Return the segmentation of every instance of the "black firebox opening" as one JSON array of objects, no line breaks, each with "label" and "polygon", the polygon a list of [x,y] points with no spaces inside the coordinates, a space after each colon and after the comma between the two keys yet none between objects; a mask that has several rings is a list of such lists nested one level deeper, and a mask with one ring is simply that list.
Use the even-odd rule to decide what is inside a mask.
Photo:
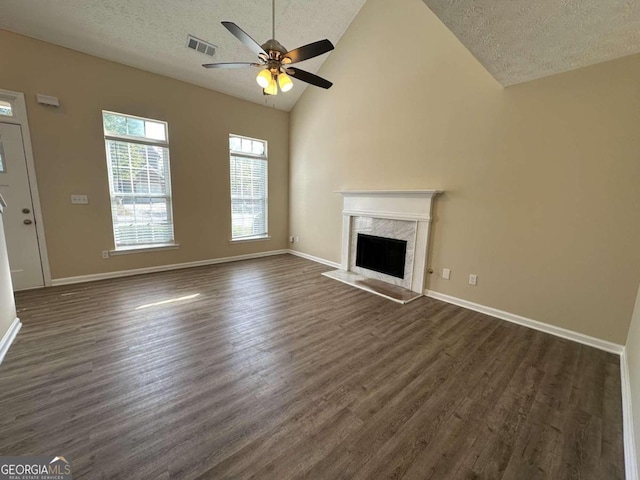
[{"label": "black firebox opening", "polygon": [[368,269],[385,274],[400,278],[404,278],[405,261],[407,241],[363,234],[357,234],[357,243],[356,266]]}]

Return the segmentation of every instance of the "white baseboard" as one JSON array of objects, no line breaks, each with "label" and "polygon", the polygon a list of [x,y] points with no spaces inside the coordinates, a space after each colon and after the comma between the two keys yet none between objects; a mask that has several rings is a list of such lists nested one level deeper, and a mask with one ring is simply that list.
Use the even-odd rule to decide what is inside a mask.
[{"label": "white baseboard", "polygon": [[624,347],[618,344],[552,325],[531,319],[515,314],[479,304],[455,297],[429,290],[424,293],[429,297],[466,308],[472,310],[507,321],[547,333],[609,352],[620,355],[622,354]]},{"label": "white baseboard", "polygon": [[17,335],[22,325],[19,318],[15,318],[8,330],[4,335],[0,341],[0,365],[4,358],[10,347]]},{"label": "white baseboard", "polygon": [[52,279],[52,286],[57,286],[96,281],[152,273],[216,264],[232,262],[243,260],[252,259],[289,253],[289,250],[284,249],[265,252],[212,259],[177,264],[163,265],[137,269],[109,272],[97,274],[92,274],[70,277]]},{"label": "white baseboard", "polygon": [[639,479],[635,439],[631,390],[630,377],[626,354],[626,348],[624,348],[620,358],[621,382],[623,422],[623,433],[625,465],[625,476],[626,480],[637,480]]},{"label": "white baseboard", "polygon": [[331,261],[317,257],[304,253],[290,249],[287,252],[295,256],[296,256],[332,267],[335,268],[341,268],[341,264]]}]

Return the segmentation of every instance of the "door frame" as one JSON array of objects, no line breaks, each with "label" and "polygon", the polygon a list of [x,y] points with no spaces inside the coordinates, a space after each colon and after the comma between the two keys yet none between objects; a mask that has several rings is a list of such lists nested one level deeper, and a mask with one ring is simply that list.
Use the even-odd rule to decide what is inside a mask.
[{"label": "door frame", "polygon": [[26,161],[26,165],[35,221],[35,225],[38,242],[43,277],[45,286],[52,286],[51,274],[46,244],[46,240],[41,205],[36,176],[36,172],[27,113],[25,97],[23,93],[8,90],[0,89],[0,98],[11,103],[13,116],[0,116],[0,122],[5,123],[18,125],[21,127],[23,144]]}]

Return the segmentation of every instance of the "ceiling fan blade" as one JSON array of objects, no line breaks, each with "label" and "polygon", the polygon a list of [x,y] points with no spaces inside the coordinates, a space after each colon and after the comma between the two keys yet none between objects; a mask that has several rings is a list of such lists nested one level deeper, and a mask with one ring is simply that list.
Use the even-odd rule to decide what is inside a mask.
[{"label": "ceiling fan blade", "polygon": [[309,72],[299,69],[292,67],[287,67],[286,71],[294,78],[310,84],[316,86],[323,88],[328,89],[333,85],[333,83],[323,78]]},{"label": "ceiling fan blade", "polygon": [[288,52],[284,55],[284,59],[289,59],[291,63],[295,63],[310,59],[328,52],[334,49],[333,44],[327,39],[326,39],[311,43]]},{"label": "ceiling fan blade", "polygon": [[262,56],[260,55],[268,56],[267,52],[254,40],[250,36],[234,23],[232,22],[223,21],[222,24],[228,30],[239,40],[247,47],[253,52],[257,55]]},{"label": "ceiling fan blade", "polygon": [[202,66],[205,68],[218,68],[229,69],[236,68],[255,67],[259,67],[262,65],[258,63],[240,62],[235,62],[233,63],[217,63],[203,64]]}]

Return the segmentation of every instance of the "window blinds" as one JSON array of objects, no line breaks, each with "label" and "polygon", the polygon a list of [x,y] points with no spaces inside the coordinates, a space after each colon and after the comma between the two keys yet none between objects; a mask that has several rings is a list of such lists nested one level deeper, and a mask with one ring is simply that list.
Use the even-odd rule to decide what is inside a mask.
[{"label": "window blinds", "polygon": [[[245,149],[237,148],[241,150],[249,150],[245,152],[234,152],[234,140],[240,137],[231,137],[230,169],[231,187],[232,229],[232,239],[268,235],[268,190],[267,173],[268,169],[266,153],[265,142],[250,140]],[[260,146],[253,145],[251,142],[260,144]]]}]

